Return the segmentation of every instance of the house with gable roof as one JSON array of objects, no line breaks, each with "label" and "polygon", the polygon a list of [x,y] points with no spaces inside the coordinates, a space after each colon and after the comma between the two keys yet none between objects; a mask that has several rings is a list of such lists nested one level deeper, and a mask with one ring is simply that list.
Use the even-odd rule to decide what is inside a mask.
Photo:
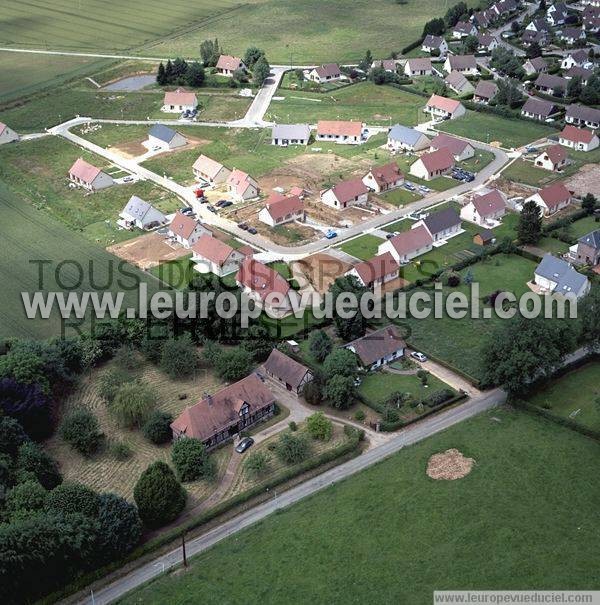
[{"label": "house with gable roof", "polygon": [[442,36],[426,35],[422,43],[421,50],[425,52],[431,53],[436,50],[442,57],[446,55],[448,51],[448,45],[444,37]]},{"label": "house with gable roof", "polygon": [[538,205],[545,216],[553,214],[567,207],[572,202],[572,195],[563,182],[557,182],[541,189],[525,200],[526,202],[533,201]]},{"label": "house with gable roof", "polygon": [[317,126],[316,141],[328,141],[343,144],[362,144],[364,141],[363,137],[364,125],[362,122],[348,121],[337,121],[319,120]]},{"label": "house with gable roof", "polygon": [[297,394],[301,394],[305,386],[314,380],[314,374],[309,368],[274,348],[269,356],[263,365],[265,375],[281,385],[285,386],[286,390]]},{"label": "house with gable roof", "polygon": [[450,172],[455,165],[455,161],[451,151],[445,147],[435,151],[423,153],[410,167],[409,171],[411,175],[427,181],[444,175]]},{"label": "house with gable roof", "polygon": [[423,110],[425,112],[431,114],[432,118],[455,119],[465,115],[466,110],[460,101],[441,96],[434,94],[432,94]]},{"label": "house with gable roof", "polygon": [[76,185],[82,187],[91,192],[99,191],[114,185],[115,183],[111,176],[79,157],[69,170],[69,180]]},{"label": "house with gable roof", "polygon": [[600,266],[600,229],[595,230],[579,238],[577,244],[576,244],[570,248],[570,258],[576,263],[580,265],[587,265],[592,267],[596,267]]},{"label": "house with gable roof", "polygon": [[423,226],[418,226],[409,230],[400,233],[380,244],[378,248],[378,257],[389,253],[398,264],[405,264],[414,258],[432,250],[433,244],[433,238],[427,229]]},{"label": "house with gable roof", "polygon": [[593,131],[577,127],[567,123],[559,135],[559,143],[575,150],[587,152],[597,148],[600,144],[600,141],[598,137]]},{"label": "house with gable roof", "polygon": [[243,201],[252,199],[258,196],[260,190],[257,182],[253,178],[243,171],[234,168],[226,180],[227,189],[233,199],[237,201]]},{"label": "house with gable roof", "polygon": [[453,207],[449,207],[429,214],[423,219],[418,221],[412,225],[412,230],[417,229],[422,226],[426,229],[434,242],[437,242],[448,239],[462,232],[461,225],[461,218]]},{"label": "house with gable roof", "polygon": [[117,223],[129,229],[136,227],[140,229],[147,230],[163,225],[167,222],[165,215],[148,202],[134,195],[129,200],[125,207],[120,214],[120,221]]},{"label": "house with gable roof", "polygon": [[567,262],[550,254],[545,254],[541,261],[536,268],[534,272],[534,278],[532,282],[533,289],[542,294],[551,294],[574,297],[578,299],[588,293],[590,289],[590,283],[587,278],[576,270]]},{"label": "house with gable roof", "polygon": [[216,65],[217,74],[228,77],[232,77],[235,72],[239,70],[246,72],[248,71],[247,67],[241,58],[228,55],[220,55]]},{"label": "house with gable roof", "polygon": [[376,256],[369,260],[361,262],[357,264],[345,273],[346,276],[353,276],[365,287],[371,289],[382,286],[387,283],[394,280],[398,277],[399,265],[389,251]]},{"label": "house with gable roof", "polygon": [[549,171],[560,171],[568,164],[568,155],[566,149],[560,145],[556,144],[557,145],[550,145],[543,150],[534,160],[534,165]]},{"label": "house with gable roof", "polygon": [[202,154],[201,154],[193,164],[193,170],[194,176],[197,180],[205,182],[212,185],[217,185],[226,182],[232,171],[222,164]]},{"label": "house with gable roof", "polygon": [[506,200],[503,193],[495,189],[481,195],[474,195],[469,203],[461,208],[460,215],[462,219],[488,228],[498,226],[500,219],[506,214]]},{"label": "house with gable roof", "polygon": [[258,218],[264,223],[272,227],[294,221],[305,221],[306,217],[304,203],[299,196],[286,196],[276,193],[272,193],[266,201],[265,207],[259,211]]},{"label": "house with gable roof", "polygon": [[338,80],[342,78],[342,74],[338,65],[334,63],[329,63],[314,68],[308,71],[306,78],[311,81],[321,84],[332,81]]},{"label": "house with gable roof", "polygon": [[404,177],[396,162],[393,161],[381,166],[372,167],[366,175],[362,179],[363,183],[371,190],[379,193],[391,190],[400,187],[404,181]]},{"label": "house with gable roof", "polygon": [[434,151],[444,149],[448,149],[457,163],[474,157],[475,150],[471,143],[463,139],[440,132],[437,136],[432,139],[430,146],[430,151]]},{"label": "house with gable roof", "polygon": [[180,88],[176,89],[178,90],[165,92],[163,104],[161,111],[168,113],[179,113],[196,110],[198,106],[198,101],[195,93],[186,91]]},{"label": "house with gable roof", "polygon": [[371,371],[388,364],[402,357],[406,348],[406,343],[401,335],[400,330],[394,325],[390,325],[369,333],[364,336],[346,344],[344,348],[351,351],[356,354],[361,366],[365,369]]},{"label": "house with gable roof", "polygon": [[368,200],[369,189],[360,178],[346,180],[341,182],[328,189],[321,191],[320,196],[321,201],[325,204],[336,209],[344,209],[356,205],[365,204]]},{"label": "house with gable roof", "polygon": [[242,252],[233,248],[219,239],[207,234],[202,234],[192,246],[192,260],[195,264],[194,269],[200,273],[212,273],[220,277],[224,276],[237,271],[246,257]]},{"label": "house with gable roof", "polygon": [[200,223],[200,221],[178,211],[175,215],[169,227],[169,235],[184,247],[188,249],[194,245],[202,235],[213,235],[210,231]]},{"label": "house with gable roof", "polygon": [[185,146],[188,142],[186,138],[176,131],[162,124],[155,124],[150,130],[148,134],[148,139],[143,143],[146,148],[151,150],[158,149],[166,151]]},{"label": "house with gable roof", "polygon": [[398,124],[396,124],[389,130],[387,144],[388,149],[395,152],[402,151],[420,151],[428,148],[430,144],[430,139],[423,133],[415,129]]}]

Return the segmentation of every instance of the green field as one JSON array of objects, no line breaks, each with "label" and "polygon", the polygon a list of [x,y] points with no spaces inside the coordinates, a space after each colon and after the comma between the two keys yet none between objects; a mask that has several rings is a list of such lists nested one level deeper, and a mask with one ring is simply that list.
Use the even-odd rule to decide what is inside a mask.
[{"label": "green field", "polygon": [[545,125],[528,120],[510,119],[489,113],[477,112],[468,110],[466,116],[455,120],[448,120],[437,126],[438,129],[452,134],[490,143],[497,141],[505,148],[519,147],[544,137],[558,133],[555,129]]},{"label": "green field", "polygon": [[412,398],[417,399],[425,398],[435,392],[440,390],[449,388],[448,385],[431,374],[428,375],[426,387],[422,385],[421,381],[416,374],[398,374],[390,372],[373,372],[364,377],[358,390],[360,394],[368,400],[376,403],[383,404],[393,392],[409,393]]},{"label": "green field", "polygon": [[[277,513],[222,542],[192,560],[189,571],[174,570],[122,600],[129,605],[141,603],[184,605],[200,594],[205,604],[288,603],[398,603],[430,605],[433,590],[546,589],[598,590],[597,557],[600,528],[596,517],[600,485],[593,477],[600,450],[597,442],[536,417],[500,408],[464,422],[418,444],[405,449],[369,469]],[[425,474],[430,455],[455,448],[476,462],[469,475],[456,481],[435,481]]]},{"label": "green field", "polygon": [[[2,286],[0,293],[0,338],[13,337],[44,338],[61,335],[60,317],[55,313],[47,320],[26,318],[21,299],[21,292],[48,291],[59,291],[71,288],[78,292],[100,290],[116,291],[120,289],[115,280],[122,278],[123,285],[132,288],[136,283],[131,277],[123,276],[119,269],[121,265],[138,280],[148,281],[150,294],[157,286],[157,282],[103,250],[100,246],[96,245],[52,218],[49,214],[32,206],[25,198],[15,195],[0,180],[0,225],[2,225],[0,279]],[[38,280],[38,265],[31,262],[35,260],[48,261],[41,289]],[[125,294],[124,304],[134,307],[137,300],[137,291],[129,289]],[[57,284],[55,269],[60,261],[68,261],[58,275],[62,287]],[[75,261],[81,265],[83,282],[77,287],[79,271],[70,261]]]},{"label": "green field", "polygon": [[600,406],[597,401],[600,396],[600,362],[594,361],[573,370],[549,382],[527,398],[528,402],[534,405],[547,410],[560,417],[567,418],[587,428],[600,431]]},{"label": "green field", "polygon": [[362,260],[368,260],[377,254],[377,249],[380,244],[384,243],[384,239],[371,234],[364,234],[339,246],[340,249],[350,255]]}]

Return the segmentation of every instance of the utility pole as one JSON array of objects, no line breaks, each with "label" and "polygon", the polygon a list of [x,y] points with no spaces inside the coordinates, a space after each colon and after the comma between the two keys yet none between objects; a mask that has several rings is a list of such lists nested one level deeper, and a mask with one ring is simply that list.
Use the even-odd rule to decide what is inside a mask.
[{"label": "utility pole", "polygon": [[182,548],[183,564],[186,569],[188,567],[186,551],[185,534],[185,532],[182,532],[181,539],[182,537]]}]

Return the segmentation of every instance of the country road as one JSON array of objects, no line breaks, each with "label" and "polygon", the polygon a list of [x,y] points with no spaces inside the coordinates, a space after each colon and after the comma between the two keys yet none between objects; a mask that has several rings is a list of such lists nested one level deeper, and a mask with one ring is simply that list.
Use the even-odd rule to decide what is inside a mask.
[{"label": "country road", "polygon": [[[220,541],[256,523],[278,510],[289,506],[353,475],[371,466],[408,446],[412,445],[454,425],[505,402],[506,395],[501,389],[494,389],[477,398],[424,420],[401,431],[397,436],[353,459],[290,489],[224,523],[204,534],[187,542],[186,547],[188,557],[201,553]],[[98,590],[88,596],[80,598],[77,602],[81,604],[105,605],[113,602],[132,590],[161,574],[163,570],[167,570],[182,563],[181,548],[160,556]]]}]

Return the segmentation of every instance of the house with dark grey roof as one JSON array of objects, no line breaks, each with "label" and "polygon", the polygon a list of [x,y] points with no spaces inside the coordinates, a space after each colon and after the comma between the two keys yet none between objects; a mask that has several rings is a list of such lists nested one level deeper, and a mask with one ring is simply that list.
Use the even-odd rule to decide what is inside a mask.
[{"label": "house with dark grey roof", "polygon": [[451,238],[461,232],[461,218],[454,208],[450,207],[430,214],[422,220],[416,222],[412,227],[414,229],[424,225],[434,242]]},{"label": "house with dark grey roof", "polygon": [[451,71],[444,79],[444,81],[448,87],[453,91],[460,96],[468,95],[474,92],[474,86],[467,79],[463,74],[456,71]]},{"label": "house with dark grey roof", "polygon": [[534,83],[534,87],[541,92],[558,97],[564,96],[569,82],[564,78],[553,74],[540,73]]},{"label": "house with dark grey roof", "polygon": [[473,101],[477,103],[487,104],[494,98],[497,93],[498,89],[497,85],[492,81],[484,80],[480,80],[477,84],[474,93],[473,97]]},{"label": "house with dark grey roof", "polygon": [[309,80],[319,83],[324,83],[341,79],[342,75],[338,65],[333,63],[320,65],[312,69],[307,72],[306,77]]},{"label": "house with dark grey roof", "polygon": [[440,56],[445,56],[448,51],[448,45],[446,41],[443,36],[427,35],[424,39],[421,48],[421,50],[425,52],[432,53],[432,51],[437,51]]},{"label": "house with dark grey roof", "polygon": [[418,151],[429,148],[430,143],[430,139],[423,133],[415,129],[398,124],[389,129],[387,145],[388,149],[395,152],[402,151]]},{"label": "house with dark grey roof", "polygon": [[478,67],[474,55],[449,55],[444,63],[444,70],[449,73],[455,71],[467,75],[478,75],[479,73]]},{"label": "house with dark grey roof", "polygon": [[533,289],[542,294],[555,294],[564,296],[574,297],[578,299],[588,293],[590,288],[590,282],[586,277],[577,271],[567,262],[550,254],[546,254],[536,268],[534,272],[534,279],[532,282]]},{"label": "house with dark grey roof", "polygon": [[476,26],[472,22],[468,21],[460,21],[453,27],[452,34],[453,38],[457,39],[461,39],[470,36],[476,36],[478,31]]},{"label": "house with dark grey roof", "polygon": [[575,245],[571,247],[570,255],[574,262],[581,265],[588,265],[594,267],[600,266],[600,228],[581,237]]},{"label": "house with dark grey roof", "polygon": [[150,130],[148,134],[148,139],[144,143],[144,145],[147,149],[156,151],[161,150],[167,151],[173,149],[185,146],[188,142],[184,136],[172,129],[162,124],[155,124]]},{"label": "house with dark grey roof", "polygon": [[554,104],[546,100],[529,97],[521,109],[521,115],[533,119],[540,121],[545,121],[557,110]]},{"label": "house with dark grey roof", "polygon": [[130,199],[120,215],[120,221],[117,223],[129,229],[136,227],[145,230],[155,228],[168,222],[164,214],[155,208],[148,202],[134,195]]},{"label": "house with dark grey roof", "polygon": [[347,343],[344,347],[356,354],[361,364],[365,369],[372,370],[379,368],[400,358],[404,355],[406,344],[400,333],[399,329],[395,325],[391,325],[367,334],[363,337]]},{"label": "house with dark grey roof", "polygon": [[571,104],[566,108],[565,119],[567,123],[579,126],[586,126],[589,128],[596,129],[600,128],[600,110],[582,105],[576,104]]},{"label": "house with dark grey roof", "polygon": [[404,74],[410,77],[419,76],[427,76],[432,74],[432,65],[430,57],[418,57],[416,58],[411,58],[407,60],[404,67]]},{"label": "house with dark grey roof", "polygon": [[548,71],[548,64],[546,60],[542,57],[536,57],[527,60],[523,65],[523,69],[527,75],[531,75],[537,73],[544,73]]},{"label": "house with dark grey roof", "polygon": [[284,386],[289,391],[300,394],[306,385],[314,379],[314,376],[310,369],[286,355],[277,349],[273,349],[263,367],[266,375],[276,382]]},{"label": "house with dark grey roof", "polygon": [[272,127],[272,134],[271,141],[273,145],[285,147],[289,145],[301,145],[306,146],[309,141],[311,132],[309,124],[278,124]]}]

